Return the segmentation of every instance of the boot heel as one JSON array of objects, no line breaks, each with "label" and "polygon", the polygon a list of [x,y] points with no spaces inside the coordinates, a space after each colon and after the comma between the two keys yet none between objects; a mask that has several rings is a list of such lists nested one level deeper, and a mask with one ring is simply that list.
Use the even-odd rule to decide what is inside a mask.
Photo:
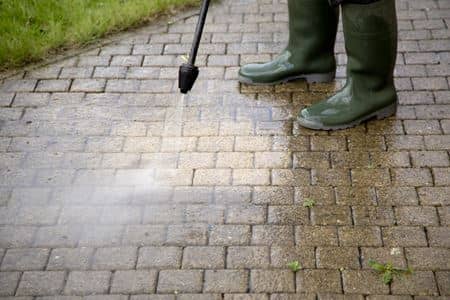
[{"label": "boot heel", "polygon": [[394,103],[380,110],[376,113],[376,118],[377,120],[381,120],[387,118],[396,114],[397,110],[397,103]]},{"label": "boot heel", "polygon": [[304,75],[304,77],[308,83],[327,83],[333,81],[335,77],[335,72],[329,72],[331,73],[326,73],[312,74]]}]

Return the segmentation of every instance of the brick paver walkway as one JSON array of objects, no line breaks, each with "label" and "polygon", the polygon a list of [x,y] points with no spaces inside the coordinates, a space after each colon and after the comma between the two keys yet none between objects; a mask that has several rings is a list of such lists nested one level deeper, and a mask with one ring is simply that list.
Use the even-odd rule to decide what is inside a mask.
[{"label": "brick paver walkway", "polygon": [[[202,74],[192,94],[184,98],[176,91],[177,68],[191,41],[195,18],[132,33],[113,44],[4,81],[0,91],[0,299],[33,299],[130,299],[134,300],[213,299],[241,300],[348,299],[450,299],[450,89],[450,0],[398,0],[400,39],[396,78],[401,104],[398,117],[339,132],[315,132],[299,128],[293,120],[298,109],[335,90],[343,82],[345,59],[342,32],[338,36],[337,51],[340,79],[334,84],[308,86],[302,82],[269,88],[240,87],[235,78],[240,64],[268,59],[282,48],[287,38],[287,18],[285,0],[226,0],[212,9],[199,59]],[[384,285],[380,277],[367,266],[370,259],[404,268],[413,267],[414,275],[394,279],[392,285]],[[295,274],[285,265],[297,259],[303,268]],[[316,202],[312,208],[303,205],[312,199]]]}]

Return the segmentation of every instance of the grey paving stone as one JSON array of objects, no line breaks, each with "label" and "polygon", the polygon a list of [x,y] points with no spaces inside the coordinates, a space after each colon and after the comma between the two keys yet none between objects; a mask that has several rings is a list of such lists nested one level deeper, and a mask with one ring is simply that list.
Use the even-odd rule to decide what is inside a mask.
[{"label": "grey paving stone", "polygon": [[80,247],[82,248],[67,248],[53,249],[50,256],[47,266],[47,270],[85,270],[89,268],[92,257],[94,253],[94,249],[90,248]]},{"label": "grey paving stone", "polygon": [[43,270],[46,264],[50,251],[49,249],[37,248],[27,248],[23,249],[8,249],[3,259],[0,269],[3,271],[18,271],[39,270]]},{"label": "grey paving stone", "polygon": [[140,294],[151,293],[155,291],[156,282],[157,276],[157,272],[154,270],[125,270],[116,272],[115,271],[111,288],[111,293],[130,294]]},{"label": "grey paving stone", "polygon": [[125,270],[134,268],[137,258],[137,248],[131,247],[116,247],[112,248],[97,248],[93,258],[92,269],[97,270]]},{"label": "grey paving stone", "polygon": [[108,290],[111,273],[107,271],[74,271],[69,273],[66,284],[64,290],[64,295],[78,295],[83,296],[93,294],[99,294],[106,293]]},{"label": "grey paving stone", "polygon": [[144,247],[139,249],[139,255],[137,265],[137,269],[146,268],[179,268],[181,265],[182,251],[182,247]]},{"label": "grey paving stone", "polygon": [[20,272],[0,272],[0,296],[14,296],[16,287],[17,287],[19,282],[20,276]]},{"label": "grey paving stone", "polygon": [[16,294],[19,296],[36,296],[55,295],[59,295],[63,287],[65,274],[59,271],[32,271],[30,272],[24,272],[21,278]]},{"label": "grey paving stone", "polygon": [[199,270],[163,270],[159,272],[157,292],[160,293],[173,293],[175,292],[180,293],[184,292],[191,293],[201,292],[202,286],[203,271]]},{"label": "grey paving stone", "polygon": [[233,293],[246,292],[248,284],[248,270],[207,270],[205,273],[204,291],[211,293]]}]

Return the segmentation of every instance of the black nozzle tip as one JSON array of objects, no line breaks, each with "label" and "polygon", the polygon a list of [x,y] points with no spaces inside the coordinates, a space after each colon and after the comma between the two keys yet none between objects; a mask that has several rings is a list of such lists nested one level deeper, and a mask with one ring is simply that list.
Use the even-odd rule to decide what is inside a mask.
[{"label": "black nozzle tip", "polygon": [[199,72],[198,67],[195,66],[191,64],[182,64],[179,69],[179,88],[181,93],[186,94],[191,90],[198,76]]}]

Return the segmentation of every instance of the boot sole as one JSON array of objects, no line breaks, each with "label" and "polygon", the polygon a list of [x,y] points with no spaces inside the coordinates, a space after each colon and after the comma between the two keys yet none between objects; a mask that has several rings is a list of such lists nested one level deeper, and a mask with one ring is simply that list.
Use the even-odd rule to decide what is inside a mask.
[{"label": "boot sole", "polygon": [[248,85],[263,86],[271,86],[290,82],[300,80],[305,80],[309,83],[325,83],[332,82],[335,78],[335,72],[328,73],[307,74],[303,74],[289,77],[273,82],[266,83],[254,82],[252,79],[239,75],[238,80],[240,82]]},{"label": "boot sole", "polygon": [[396,114],[397,108],[397,103],[394,103],[377,111],[367,116],[365,116],[357,120],[350,123],[344,125],[330,126],[325,126],[315,123],[306,120],[302,118],[297,118],[298,123],[303,127],[315,130],[332,130],[330,131],[347,129],[355,127],[363,123],[372,119],[381,120],[387,118]]}]

